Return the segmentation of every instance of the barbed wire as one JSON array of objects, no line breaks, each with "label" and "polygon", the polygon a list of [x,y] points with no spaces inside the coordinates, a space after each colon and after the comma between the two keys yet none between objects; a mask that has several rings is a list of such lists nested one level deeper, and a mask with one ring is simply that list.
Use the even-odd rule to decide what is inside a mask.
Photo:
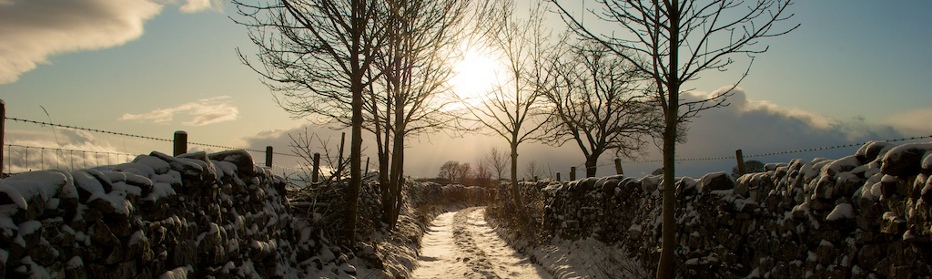
[{"label": "barbed wire", "polygon": [[[862,142],[854,143],[833,146],[829,146],[783,151],[745,155],[742,157],[747,158],[765,157],[789,154],[813,152],[852,147],[860,147],[872,141]],[[708,157],[684,158],[678,158],[674,160],[677,162],[711,161],[720,160],[733,160],[737,158],[733,155],[728,156]],[[932,135],[927,136],[916,136],[873,141],[874,142],[896,142],[917,140],[926,139],[932,139]],[[649,160],[642,160],[623,162],[629,164],[654,163],[661,163],[662,159],[651,159]],[[609,162],[597,165],[597,167],[602,167],[611,165],[615,162]],[[576,165],[577,168],[585,164],[583,163]]]},{"label": "barbed wire", "polygon": [[78,130],[100,133],[107,134],[137,138],[151,140],[168,142],[172,142],[174,140],[168,139],[137,135],[96,129],[67,125],[32,120],[13,117],[6,117],[7,120],[15,121],[40,125],[57,127]]},{"label": "barbed wire", "polygon": [[[18,118],[14,117],[5,117],[9,120],[26,123],[70,129],[98,133],[114,135],[149,140],[167,142],[173,142],[173,139],[162,138],[125,133],[99,129],[81,127],[79,126],[59,124],[55,123]],[[228,150],[240,149],[251,152],[264,153],[267,151],[263,150],[242,148],[195,142],[187,142],[191,145],[216,148]],[[278,152],[271,152],[276,155],[295,157],[301,157],[297,155]]]},{"label": "barbed wire", "polygon": [[[777,152],[766,153],[749,155],[743,157],[762,157],[778,155],[798,153],[811,152],[827,150],[843,148],[852,147],[860,147],[872,141],[868,141],[866,142],[854,143],[842,145],[822,147]],[[928,136],[919,136],[899,138],[883,140],[873,141],[876,142],[896,142],[926,139],[932,138],[932,134]],[[732,155],[732,160],[734,157]]]},{"label": "barbed wire", "polygon": [[140,154],[129,153],[125,152],[113,151],[102,151],[86,150],[72,149],[49,147],[40,147],[23,145],[15,144],[4,144],[4,147],[8,148],[13,147],[23,148],[28,149],[37,149],[44,150],[44,149],[57,151],[78,152],[90,152],[99,154],[116,155],[136,156]]},{"label": "barbed wire", "polygon": [[[66,169],[75,170],[77,166],[86,168],[95,165],[102,167],[110,166],[114,155],[118,163],[131,161],[134,156],[145,155],[116,151],[101,151],[48,147],[33,146],[18,144],[5,144],[1,147],[7,151],[5,161],[8,173],[13,173],[14,162],[13,155],[17,154],[23,159],[17,161],[16,166],[21,171],[26,171],[31,170],[35,167],[35,169],[46,169],[46,162],[50,166],[53,164],[60,168],[64,165]],[[309,170],[273,164],[271,170],[280,172],[283,177],[286,177]],[[107,165],[100,165],[99,161],[91,164],[87,161],[89,155],[96,160],[102,155],[106,156]],[[30,160],[30,150],[35,150],[37,158]],[[76,165],[75,159],[80,158]],[[121,162],[121,158],[127,158]],[[15,153],[14,150],[21,150]],[[50,152],[52,156],[47,156]]]},{"label": "barbed wire", "polygon": [[[172,139],[154,137],[97,129],[39,121],[13,117],[5,117],[9,120],[40,125],[107,134],[150,140],[168,142],[173,142]],[[840,145],[801,149],[746,155],[743,157],[748,158],[762,157],[800,153],[821,151],[844,148],[861,146],[869,142],[860,142]],[[737,159],[733,154],[728,156],[684,158],[674,159],[677,162],[712,161]],[[242,149],[246,151],[260,153],[265,153],[265,150],[242,148],[194,142],[188,142],[188,144],[207,147],[231,150],[236,149]],[[932,138],[932,134],[928,136],[919,136],[879,140],[876,142],[895,142],[915,140]],[[657,163],[662,162],[662,159],[652,159],[650,160],[642,160],[623,162],[628,164]],[[272,151],[272,154],[299,158],[302,156]],[[612,165],[613,161],[596,165],[602,167]],[[580,163],[576,167],[581,167],[585,163]],[[85,150],[72,150],[75,151],[87,151]],[[59,149],[62,150],[71,151],[66,149]]]},{"label": "barbed wire", "polygon": [[[84,168],[96,166],[99,167],[112,166],[113,161],[122,162],[129,161],[131,157],[137,156],[138,154],[114,151],[101,151],[73,149],[49,147],[42,147],[14,144],[4,144],[2,148],[6,150],[5,156],[6,166],[5,173],[15,173],[14,166],[19,169],[20,172],[33,170],[34,167],[40,170],[45,170],[47,166],[54,166],[59,169],[66,169],[75,170],[77,165]],[[34,150],[39,153],[34,155],[39,157],[30,160],[30,150]],[[14,160],[14,154],[19,154],[22,160]],[[104,155],[106,163],[102,165],[100,155]],[[51,156],[47,156],[46,150],[51,151]],[[20,151],[14,153],[14,147]],[[75,158],[80,158],[77,162]],[[91,158],[92,162],[87,159]]]}]

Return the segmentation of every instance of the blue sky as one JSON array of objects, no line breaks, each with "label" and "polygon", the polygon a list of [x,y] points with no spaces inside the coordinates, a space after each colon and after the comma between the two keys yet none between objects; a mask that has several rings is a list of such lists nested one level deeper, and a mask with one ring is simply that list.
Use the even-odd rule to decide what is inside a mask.
[{"label": "blue sky", "polygon": [[[247,54],[255,53],[244,28],[233,23],[227,16],[236,16],[230,3],[207,0],[171,1],[106,1],[102,0],[57,1],[0,0],[0,89],[0,97],[7,103],[7,116],[53,122],[170,139],[174,130],[187,130],[191,141],[258,149],[270,145],[287,152],[287,136],[308,123],[291,117],[276,106],[258,75],[240,63],[234,52],[237,47]],[[735,148],[744,148],[746,154],[798,149],[892,137],[932,135],[932,95],[926,82],[932,75],[932,17],[932,1],[918,1],[800,1],[790,8],[795,15],[789,22],[802,24],[794,33],[761,42],[770,45],[770,51],[759,56],[730,107],[703,115],[692,124],[687,144],[681,145],[681,158],[730,155]],[[7,143],[37,146],[66,146],[131,153],[170,152],[170,144],[98,134],[89,134],[7,121]],[[505,147],[504,140],[476,136],[452,139],[443,134],[416,137],[409,150],[408,174],[431,177],[445,160],[472,162],[492,146]],[[570,145],[559,149],[531,143],[522,147],[521,160],[534,161],[558,171],[582,163],[582,156]],[[708,73],[688,86],[705,95],[733,82],[742,69],[737,67],[723,74]],[[706,171],[730,169],[732,162],[711,161],[699,163],[682,163],[681,172],[697,176]],[[660,164],[631,164],[629,173],[648,173]],[[797,154],[801,158],[841,156],[854,150],[844,150],[839,153]],[[652,149],[641,160],[659,157]],[[785,161],[791,158],[773,157],[763,161]],[[312,127],[324,134],[336,134],[326,129]]]}]

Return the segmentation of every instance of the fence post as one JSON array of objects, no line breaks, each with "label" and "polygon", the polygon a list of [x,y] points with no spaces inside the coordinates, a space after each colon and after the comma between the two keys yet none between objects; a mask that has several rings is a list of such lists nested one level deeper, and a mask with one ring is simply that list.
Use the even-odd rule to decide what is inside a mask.
[{"label": "fence post", "polygon": [[271,168],[273,164],[273,147],[271,146],[267,146],[266,149],[266,158],[265,163],[267,167]]},{"label": "fence post", "polygon": [[341,140],[339,150],[338,166],[337,168],[340,172],[336,174],[337,176],[337,180],[339,181],[342,177],[344,162],[344,158],[343,156],[344,152],[345,136],[346,132],[342,132],[341,135]]},{"label": "fence post", "polygon": [[312,177],[312,183],[317,183],[319,180],[319,170],[320,154],[318,153],[314,153],[313,156]]},{"label": "fence post", "polygon": [[558,171],[556,174],[556,178],[557,182],[562,182],[561,177],[561,175]]},{"label": "fence post", "polygon": [[614,161],[615,166],[616,174],[621,175],[623,175],[624,174],[620,158],[615,158]]},{"label": "fence post", "polygon": [[173,156],[177,156],[181,154],[187,153],[187,132],[179,130],[174,132],[173,147]]},{"label": "fence post", "polygon": [[576,180],[576,167],[571,167],[571,169],[569,175],[570,179],[568,180],[572,181]]},{"label": "fence post", "polygon": [[0,98],[0,176],[2,176],[3,170],[3,160],[5,142],[4,138],[5,130],[5,123],[6,113],[5,102]]},{"label": "fence post", "polygon": [[743,152],[740,148],[735,151],[736,156],[735,156],[737,161],[738,173],[739,177],[745,174],[746,172],[745,164],[743,156]]},{"label": "fence post", "polygon": [[368,174],[369,169],[370,157],[367,157],[366,163],[365,172],[364,176],[367,176]]}]

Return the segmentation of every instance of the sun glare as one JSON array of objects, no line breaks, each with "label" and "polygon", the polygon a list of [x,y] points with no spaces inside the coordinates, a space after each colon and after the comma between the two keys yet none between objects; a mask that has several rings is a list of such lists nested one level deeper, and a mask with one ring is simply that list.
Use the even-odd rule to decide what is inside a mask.
[{"label": "sun glare", "polygon": [[454,67],[455,75],[452,80],[453,91],[461,98],[467,102],[475,102],[479,101],[492,90],[494,85],[497,81],[502,64],[496,60],[489,54],[475,48],[468,48],[462,58]]}]

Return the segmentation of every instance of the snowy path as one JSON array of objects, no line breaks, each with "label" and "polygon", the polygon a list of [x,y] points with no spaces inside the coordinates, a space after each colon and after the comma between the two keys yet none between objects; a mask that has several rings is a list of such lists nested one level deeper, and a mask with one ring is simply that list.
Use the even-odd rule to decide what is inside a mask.
[{"label": "snowy path", "polygon": [[547,278],[551,277],[543,268],[530,262],[527,257],[511,249],[494,231],[486,222],[484,217],[485,207],[473,207],[458,211],[441,214],[433,221],[429,230],[422,240],[422,247],[419,262],[419,266],[412,274],[412,278]]}]

